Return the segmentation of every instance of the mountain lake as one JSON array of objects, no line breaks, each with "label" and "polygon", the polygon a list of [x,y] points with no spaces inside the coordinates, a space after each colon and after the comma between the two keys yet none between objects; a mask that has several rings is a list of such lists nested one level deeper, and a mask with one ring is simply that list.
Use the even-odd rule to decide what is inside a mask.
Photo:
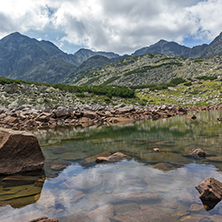
[{"label": "mountain lake", "polygon": [[[77,221],[113,222],[132,221],[146,222],[161,221],[167,222],[180,221],[186,222],[191,221],[222,221],[222,200],[211,210],[199,200],[200,193],[194,188],[206,178],[212,177],[222,182],[222,123],[216,119],[222,116],[222,111],[195,113],[197,120],[189,120],[184,116],[176,116],[171,118],[154,121],[145,121],[127,125],[105,126],[94,126],[87,128],[65,128],[49,129],[33,132],[38,138],[45,157],[44,171],[1,177],[0,192],[0,222],[26,222],[44,216],[66,222]],[[125,160],[115,162],[95,164],[96,157],[108,156],[116,152],[121,152],[129,157]],[[190,155],[191,151],[199,147],[207,153],[206,158],[195,158]],[[160,152],[154,152],[153,148],[158,148]]]}]

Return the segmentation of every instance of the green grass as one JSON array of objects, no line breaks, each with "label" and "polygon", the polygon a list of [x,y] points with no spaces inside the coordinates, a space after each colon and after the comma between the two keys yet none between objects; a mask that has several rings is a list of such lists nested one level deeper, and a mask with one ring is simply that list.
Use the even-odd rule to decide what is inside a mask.
[{"label": "green grass", "polygon": [[195,106],[204,106],[209,104],[206,102],[198,102],[200,103],[196,103]]}]

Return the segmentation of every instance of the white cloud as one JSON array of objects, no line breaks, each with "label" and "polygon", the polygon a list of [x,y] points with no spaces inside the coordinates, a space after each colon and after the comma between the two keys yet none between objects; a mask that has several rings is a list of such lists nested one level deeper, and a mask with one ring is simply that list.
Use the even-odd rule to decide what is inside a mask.
[{"label": "white cloud", "polygon": [[190,8],[190,12],[192,16],[191,20],[195,21],[195,22],[197,26],[195,31],[195,28],[192,34],[196,36],[196,38],[211,40],[219,34],[222,30],[222,21],[221,19],[222,1],[218,0],[207,0],[209,1],[199,3],[198,5],[193,6]]},{"label": "white cloud", "polygon": [[[106,0],[37,0],[9,0],[1,3],[0,14],[0,37],[15,31],[26,33],[30,31],[36,31],[45,35],[36,38],[45,38],[47,32],[54,33],[59,36],[59,40],[54,41],[61,46],[65,46],[66,43],[83,46],[97,50],[114,51],[120,53],[130,53],[137,49],[154,43],[161,39],[183,43],[184,38],[188,36],[198,39],[204,42],[211,40],[221,32],[222,22],[219,18],[221,13],[222,5],[222,1],[218,0],[207,0],[203,1],[193,0],[182,1],[174,0],[127,0],[114,0],[110,1]],[[53,41],[51,38],[46,40]]]}]

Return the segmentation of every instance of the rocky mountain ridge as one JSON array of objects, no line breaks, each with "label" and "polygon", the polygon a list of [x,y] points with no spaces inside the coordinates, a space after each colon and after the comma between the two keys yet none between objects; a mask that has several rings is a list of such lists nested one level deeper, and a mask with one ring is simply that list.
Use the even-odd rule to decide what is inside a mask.
[{"label": "rocky mountain ridge", "polygon": [[83,69],[83,72],[91,66],[95,68],[104,65],[103,59],[111,59],[120,56],[114,53],[102,52],[94,52],[90,50],[85,49],[81,49],[74,54],[69,54],[65,53],[52,43],[48,41],[39,41],[20,34],[21,33],[16,32],[9,35],[0,40],[0,76],[4,76],[10,78],[20,79],[32,81],[45,82],[56,83],[64,81],[70,74],[81,71],[81,67],[77,68],[84,62],[91,57],[101,55],[101,62],[97,60],[96,64],[89,61]]},{"label": "rocky mountain ridge", "polygon": [[75,81],[75,84],[80,85],[84,84],[89,85],[113,85],[136,86],[148,84],[158,84],[169,83],[172,79],[180,77],[185,79],[194,78],[200,76],[211,76],[222,77],[222,65],[221,67],[222,60],[222,56],[217,56],[206,59],[190,59],[179,57],[172,56],[168,56],[160,54],[153,53],[139,56],[129,57],[112,64],[107,65],[101,68],[96,69],[81,77]]},{"label": "rocky mountain ridge", "polygon": [[[222,34],[216,37],[209,45],[205,44],[191,48],[179,45],[178,43],[161,40],[155,44],[148,47],[145,47],[136,51],[131,55],[127,55],[121,56],[115,53],[109,52],[94,52],[88,49],[81,49],[74,54],[68,54],[63,52],[52,43],[48,41],[32,39],[17,32],[9,35],[0,40],[0,76],[11,78],[33,81],[55,83],[63,82],[70,83],[75,82],[79,83],[78,79],[83,77],[93,69],[112,63],[117,67],[119,63],[119,60],[123,61],[127,58],[131,58],[128,60],[133,60],[134,56],[142,55],[150,53],[157,53],[179,57],[192,58],[207,58],[218,55],[222,55]],[[165,77],[170,71],[162,66],[161,72]],[[112,75],[111,78],[119,79],[119,75]],[[134,75],[134,77],[143,77]],[[150,78],[148,79],[154,81],[154,79]]]},{"label": "rocky mountain ridge", "polygon": [[218,55],[222,55],[222,43],[221,45],[222,39],[222,33],[221,31],[220,35],[215,38],[208,46],[208,44],[198,45],[200,46],[195,46],[191,48],[181,45],[175,42],[169,42],[165,40],[161,40],[154,44],[149,46],[150,47],[144,47],[140,49],[135,51],[132,55],[144,55],[150,53],[158,53],[166,55],[170,55],[175,56],[189,58],[207,58]]}]

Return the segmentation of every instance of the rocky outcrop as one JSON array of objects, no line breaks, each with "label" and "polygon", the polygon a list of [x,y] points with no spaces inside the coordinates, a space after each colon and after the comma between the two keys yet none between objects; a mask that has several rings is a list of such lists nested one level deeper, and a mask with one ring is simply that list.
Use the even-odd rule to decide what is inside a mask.
[{"label": "rocky outcrop", "polygon": [[14,174],[20,172],[39,170],[43,168],[44,162],[44,156],[39,145],[37,138],[33,135],[25,132],[19,131],[9,130],[0,128],[0,160],[1,158],[0,165],[0,174]]},{"label": "rocky outcrop", "polygon": [[222,183],[219,181],[213,178],[209,177],[209,178],[203,180],[200,184],[195,187],[198,191],[200,194],[200,198],[204,205],[206,210],[209,210],[213,208],[217,203],[221,201],[222,197]]}]

